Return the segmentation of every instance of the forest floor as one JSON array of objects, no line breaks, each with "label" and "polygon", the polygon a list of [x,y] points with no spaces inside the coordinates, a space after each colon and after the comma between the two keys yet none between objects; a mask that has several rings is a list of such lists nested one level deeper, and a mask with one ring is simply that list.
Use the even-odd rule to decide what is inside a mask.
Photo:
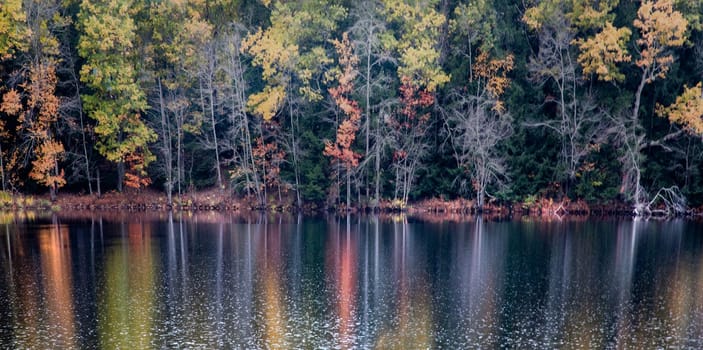
[{"label": "forest floor", "polygon": [[[99,211],[167,211],[171,209],[179,211],[251,211],[264,210],[270,212],[297,212],[293,198],[270,200],[266,207],[257,206],[256,201],[243,198],[237,198],[214,189],[173,196],[173,206],[168,205],[167,196],[161,192],[151,190],[116,192],[110,192],[99,195],[60,193],[55,202],[50,201],[48,195],[30,196],[0,192],[0,209],[9,210]],[[580,200],[574,201],[569,200],[555,201],[551,199],[538,199],[530,202],[502,204],[490,203],[484,206],[482,215],[497,218],[520,216],[562,217],[567,216],[632,216],[631,207],[625,203],[590,204]],[[379,206],[379,211],[383,213],[395,213],[406,212],[413,215],[427,217],[442,217],[463,216],[476,214],[475,201],[464,199],[446,200],[434,198],[418,201],[407,205],[394,201],[382,201]],[[335,211],[342,213],[346,212],[344,206],[336,207],[321,207],[311,203],[303,204],[302,213],[330,212]],[[703,216],[703,206],[690,211],[693,216]],[[349,212],[371,212],[370,209],[352,208]]]}]

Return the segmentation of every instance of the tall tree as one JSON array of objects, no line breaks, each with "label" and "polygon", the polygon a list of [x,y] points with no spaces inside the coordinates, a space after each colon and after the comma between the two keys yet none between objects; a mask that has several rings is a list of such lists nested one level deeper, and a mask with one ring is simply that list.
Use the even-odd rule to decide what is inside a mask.
[{"label": "tall tree", "polygon": [[262,69],[262,78],[266,84],[262,91],[251,95],[248,100],[248,105],[251,110],[265,120],[271,120],[281,112],[284,106],[288,118],[289,134],[287,149],[292,156],[292,166],[294,174],[296,202],[298,206],[302,206],[300,176],[299,127],[300,111],[299,104],[306,101],[317,101],[322,98],[320,89],[313,83],[313,79],[320,73],[320,68],[330,61],[324,48],[325,40],[336,27],[339,20],[347,15],[345,9],[335,3],[329,3],[319,0],[307,0],[295,3],[278,1],[265,2],[271,10],[270,25],[267,29],[260,28],[254,33],[247,36],[242,44],[242,49],[253,57],[253,64]]},{"label": "tall tree", "polygon": [[16,73],[17,79],[21,82],[4,96],[2,108],[6,113],[17,117],[16,140],[10,165],[16,175],[31,163],[29,177],[41,185],[49,187],[52,200],[56,198],[56,191],[65,184],[64,171],[60,169],[59,162],[63,156],[64,148],[57,136],[60,101],[56,94],[57,82],[56,70],[59,54],[59,43],[54,32],[65,26],[66,22],[59,13],[59,5],[51,1],[25,1],[24,8],[29,34],[27,47],[20,60],[22,68]]},{"label": "tall tree", "polygon": [[645,0],[641,4],[633,24],[640,31],[640,36],[637,42],[639,54],[634,64],[640,69],[640,82],[634,96],[634,103],[630,116],[619,119],[618,128],[621,139],[625,147],[625,154],[623,158],[624,173],[622,189],[632,200],[634,204],[634,211],[636,215],[644,215],[647,211],[648,196],[642,185],[642,168],[644,160],[642,150],[648,146],[645,137],[639,118],[640,112],[642,95],[645,87],[658,79],[665,78],[674,60],[671,48],[678,47],[684,44],[687,22],[683,15],[673,8],[673,0]]},{"label": "tall tree", "polygon": [[386,37],[387,45],[394,48],[399,56],[397,74],[401,81],[399,109],[389,120],[392,141],[393,159],[392,164],[396,173],[394,197],[407,204],[417,171],[421,166],[428,149],[427,136],[431,120],[425,109],[434,103],[434,92],[450,80],[450,76],[444,72],[440,64],[439,40],[442,26],[446,24],[446,17],[436,10],[437,1],[424,1],[384,0],[384,13],[391,23],[398,24],[400,28],[393,37]]},{"label": "tall tree", "polygon": [[381,157],[384,146],[382,131],[383,124],[380,115],[381,107],[389,101],[383,96],[388,94],[387,86],[392,83],[392,78],[389,73],[384,71],[384,64],[397,64],[397,59],[392,54],[392,48],[388,44],[393,33],[388,29],[387,21],[380,12],[382,5],[379,0],[358,1],[352,11],[355,22],[349,30],[357,56],[360,58],[360,62],[358,75],[363,83],[360,88],[363,98],[364,117],[361,126],[364,131],[364,151],[361,163],[361,176],[365,189],[366,201],[371,199],[367,173],[373,174],[374,194],[371,206],[375,208],[380,202]]},{"label": "tall tree", "polygon": [[[604,142],[608,126],[599,110],[591,90],[584,85],[589,76],[595,72],[602,80],[621,80],[625,78],[615,70],[615,63],[626,61],[627,57],[622,51],[622,45],[629,37],[629,31],[616,29],[610,23],[614,17],[610,12],[618,1],[602,1],[597,4],[582,0],[542,0],[526,10],[523,19],[529,29],[537,34],[538,44],[537,52],[530,60],[528,64],[531,80],[542,85],[547,93],[545,105],[556,104],[556,118],[526,124],[533,127],[544,127],[555,132],[561,140],[560,159],[560,173],[556,179],[564,183],[567,191],[576,178],[583,161],[593,149],[592,145]],[[586,40],[582,37],[585,32],[600,31],[595,37]],[[584,66],[582,72],[579,63]],[[598,62],[593,56],[600,58]]]},{"label": "tall tree", "polygon": [[[0,8],[0,63],[11,60],[16,53],[25,49],[27,45],[27,40],[30,33],[27,27],[26,20],[26,14],[23,10],[21,0],[6,0]],[[2,147],[2,139],[11,137],[4,120],[0,119],[0,174],[2,185],[2,190],[6,191],[5,153]],[[16,96],[7,96],[12,100]],[[8,73],[0,70],[3,75]],[[1,69],[5,67],[0,66]]]},{"label": "tall tree", "polygon": [[[84,104],[89,116],[96,121],[95,132],[97,138],[96,149],[108,160],[118,164],[118,189],[122,191],[122,184],[137,188],[147,185],[150,181],[146,172],[146,166],[155,159],[147,145],[156,140],[156,134],[142,121],[142,114],[147,108],[146,96],[137,82],[136,51],[134,46],[136,25],[133,19],[134,4],[131,0],[103,1],[86,0],[82,2],[78,17],[81,34],[78,45],[79,54],[86,60],[80,71],[82,81],[90,88],[89,92],[83,95]],[[130,168],[125,172],[125,164]]]},{"label": "tall tree", "polygon": [[325,145],[324,154],[333,158],[343,165],[346,176],[346,208],[348,211],[351,207],[351,175],[354,169],[358,166],[358,162],[361,155],[354,151],[352,147],[358,131],[362,113],[357,101],[351,99],[349,96],[354,90],[354,81],[357,75],[357,65],[359,61],[358,57],[353,53],[353,48],[349,40],[347,33],[343,33],[342,40],[332,40],[335,46],[339,56],[339,60],[340,70],[334,73],[338,86],[329,89],[329,93],[339,108],[347,117],[339,126],[337,130],[335,143],[326,140]]},{"label": "tall tree", "polygon": [[481,211],[485,204],[488,186],[495,183],[503,184],[507,174],[504,155],[499,150],[500,143],[512,135],[512,120],[500,98],[511,83],[506,74],[513,69],[514,59],[511,54],[502,59],[490,59],[488,52],[481,52],[477,58],[473,67],[474,72],[469,79],[466,86],[460,87],[450,95],[452,102],[450,106],[446,124],[449,134],[455,159],[462,170],[469,175],[471,186],[476,195],[476,209]]}]

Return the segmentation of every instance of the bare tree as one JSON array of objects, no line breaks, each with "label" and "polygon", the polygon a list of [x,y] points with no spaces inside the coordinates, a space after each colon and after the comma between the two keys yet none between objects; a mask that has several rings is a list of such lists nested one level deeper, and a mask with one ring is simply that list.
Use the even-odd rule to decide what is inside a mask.
[{"label": "bare tree", "polygon": [[[365,150],[359,169],[365,192],[366,199],[370,200],[370,187],[367,179],[368,167],[374,164],[380,164],[380,150],[375,144],[372,133],[379,134],[381,123],[379,113],[381,103],[371,97],[381,95],[390,82],[390,77],[382,71],[382,66],[387,63],[398,64],[389,51],[382,43],[381,37],[387,30],[385,21],[377,10],[382,7],[378,0],[359,1],[351,13],[357,20],[350,29],[356,53],[360,59],[359,76],[363,83],[361,87],[364,105],[364,117],[362,122]],[[374,207],[378,206],[380,199],[379,181],[375,181],[375,194],[374,201],[370,204]],[[378,170],[371,172],[378,178]],[[376,131],[371,130],[375,120]],[[371,159],[376,160],[372,164]]]},{"label": "bare tree", "polygon": [[469,174],[472,186],[476,195],[476,206],[479,211],[484,207],[488,194],[487,189],[489,185],[496,184],[500,186],[505,185],[507,178],[507,169],[505,163],[506,156],[499,148],[501,142],[511,136],[513,132],[511,116],[507,113],[498,112],[493,109],[495,102],[484,93],[473,95],[467,95],[456,89],[450,96],[451,102],[446,119],[445,126],[450,138],[453,153],[459,167]]},{"label": "bare tree", "polygon": [[243,186],[247,195],[254,194],[259,204],[264,204],[261,182],[262,176],[257,168],[253,152],[253,142],[251,122],[246,111],[247,93],[246,95],[247,85],[244,76],[246,67],[243,63],[240,52],[242,39],[246,29],[238,24],[233,24],[228,32],[223,35],[220,43],[221,47],[220,52],[222,56],[221,62],[223,66],[222,70],[225,75],[226,82],[225,89],[227,95],[229,108],[228,113],[228,126],[224,143],[224,150],[231,152],[232,156],[224,162],[235,168],[233,175],[234,180],[244,178]]}]

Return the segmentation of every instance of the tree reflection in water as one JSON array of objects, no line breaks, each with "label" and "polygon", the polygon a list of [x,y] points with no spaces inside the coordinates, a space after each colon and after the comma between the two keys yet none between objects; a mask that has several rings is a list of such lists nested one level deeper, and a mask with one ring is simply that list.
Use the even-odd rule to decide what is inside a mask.
[{"label": "tree reflection in water", "polygon": [[165,213],[140,215],[86,216],[82,218],[1,216],[0,267],[0,348],[323,348],[470,348],[474,346],[524,348],[600,348],[703,347],[703,300],[698,293],[703,287],[703,225],[692,221],[655,222],[622,220],[544,221],[527,218],[517,221],[493,221],[481,218],[424,221],[403,215],[306,218],[299,216]]}]

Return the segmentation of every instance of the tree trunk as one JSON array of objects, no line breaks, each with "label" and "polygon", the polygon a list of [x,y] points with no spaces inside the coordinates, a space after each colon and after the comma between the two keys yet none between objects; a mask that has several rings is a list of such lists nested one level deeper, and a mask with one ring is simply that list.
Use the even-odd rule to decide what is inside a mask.
[{"label": "tree trunk", "polygon": [[347,168],[346,170],[347,174],[346,194],[347,198],[346,199],[346,210],[348,213],[350,209],[351,189],[350,191],[351,183],[351,169]]},{"label": "tree trunk", "polygon": [[215,154],[216,162],[217,184],[218,188],[220,191],[223,189],[223,185],[221,172],[220,165],[219,152],[219,148],[216,130],[216,125],[214,107],[214,90],[212,76],[209,77],[210,113],[212,126],[212,130],[214,142]]},{"label": "tree trunk", "polygon": [[117,165],[117,186],[118,192],[122,193],[123,191],[123,187],[125,172],[125,166],[123,161],[119,161]]},{"label": "tree trunk", "polygon": [[381,123],[379,115],[379,119],[377,122],[378,126],[377,127],[377,131],[378,135],[375,143],[375,150],[376,148],[375,155],[375,200],[374,209],[381,207],[380,206],[380,161],[381,153],[380,130],[380,125]]},{"label": "tree trunk", "polygon": [[83,115],[82,102],[80,98],[80,89],[79,80],[74,74],[74,79],[77,98],[79,102],[79,118],[81,130],[82,146],[84,155],[86,175],[88,184],[89,192],[92,196],[93,191],[92,188],[92,181],[91,176],[90,163],[87,150],[88,149],[87,144],[85,133],[86,133],[84,125]]},{"label": "tree trunk", "polygon": [[290,119],[291,127],[291,145],[293,156],[293,164],[295,180],[295,184],[296,200],[298,208],[302,207],[301,206],[301,199],[299,189],[300,185],[298,168],[297,147],[295,139],[295,125],[294,121],[293,108],[290,95],[290,91],[288,91],[288,96],[289,100],[288,102]]},{"label": "tree trunk", "polygon": [[101,183],[100,172],[99,168],[96,168],[97,186],[97,194],[99,198],[101,195]]},{"label": "tree trunk", "polygon": [[176,166],[177,186],[177,190],[179,197],[179,199],[182,194],[183,170],[182,145],[183,131],[182,127],[183,123],[183,118],[182,111],[179,111],[177,117],[177,147],[177,162]]},{"label": "tree trunk", "polygon": [[167,195],[167,202],[170,207],[173,203],[172,198],[173,181],[172,176],[172,159],[171,140],[167,132],[167,124],[161,79],[157,78],[159,93],[159,99],[161,119],[163,146],[163,151],[165,159],[166,184],[165,184]]},{"label": "tree trunk", "polygon": [[4,155],[2,150],[2,146],[0,144],[0,172],[2,184],[2,191],[6,191],[5,181],[4,162],[4,158],[3,160]]},{"label": "tree trunk", "polygon": [[[365,137],[365,152],[364,157],[368,157],[369,153],[370,141],[370,134],[371,114],[370,101],[371,57],[371,40],[372,32],[367,37],[367,42],[366,73],[366,89],[365,93],[366,107],[366,114]],[[366,191],[366,200],[368,203],[369,197],[369,187],[366,170],[368,166],[364,166],[364,169],[362,169],[362,177]]]},{"label": "tree trunk", "polygon": [[637,130],[639,114],[639,110],[641,102],[641,96],[648,79],[648,70],[644,70],[641,81],[636,92],[635,99],[630,124],[626,126],[626,142],[633,142],[628,148],[631,156],[635,173],[635,180],[634,209],[635,215],[640,216],[644,214],[643,209],[644,205],[641,183],[640,158],[640,151],[639,142],[637,134]]}]

